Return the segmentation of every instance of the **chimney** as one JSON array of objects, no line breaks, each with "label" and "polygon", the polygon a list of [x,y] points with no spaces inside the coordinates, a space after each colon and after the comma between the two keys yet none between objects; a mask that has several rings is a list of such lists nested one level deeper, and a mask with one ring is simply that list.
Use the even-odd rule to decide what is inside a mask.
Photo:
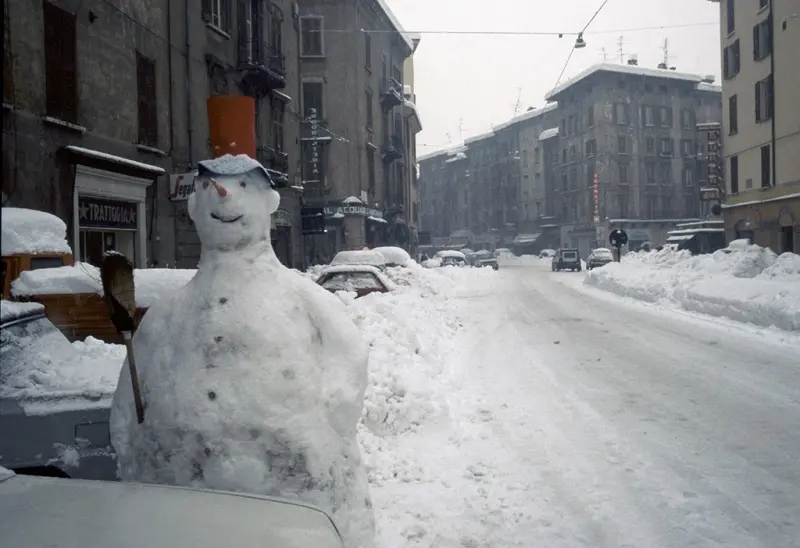
[{"label": "chimney", "polygon": [[713,84],[715,81],[715,76],[710,74],[707,74],[709,75],[705,75],[702,79],[702,82],[710,84]]},{"label": "chimney", "polygon": [[638,60],[637,56],[633,55],[629,57],[629,59],[627,61],[627,65],[634,66],[638,66]]},{"label": "chimney", "polygon": [[657,65],[658,70],[659,69],[666,69],[668,68],[666,63],[662,62]]}]

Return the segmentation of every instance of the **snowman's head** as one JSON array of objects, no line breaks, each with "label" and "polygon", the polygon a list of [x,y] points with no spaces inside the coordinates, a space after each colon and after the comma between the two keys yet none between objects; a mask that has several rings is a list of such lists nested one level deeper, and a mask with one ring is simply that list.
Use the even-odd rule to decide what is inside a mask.
[{"label": "snowman's head", "polygon": [[280,197],[270,176],[261,164],[246,155],[226,155],[219,158],[199,162],[195,188],[188,201],[188,212],[195,224],[203,249],[229,250],[242,248],[260,241],[270,241],[270,224],[271,214],[278,210]]}]

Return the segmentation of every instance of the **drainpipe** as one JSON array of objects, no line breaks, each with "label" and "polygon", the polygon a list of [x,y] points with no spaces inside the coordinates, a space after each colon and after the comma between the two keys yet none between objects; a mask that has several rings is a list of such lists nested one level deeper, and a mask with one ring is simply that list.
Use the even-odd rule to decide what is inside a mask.
[{"label": "drainpipe", "polygon": [[776,29],[774,23],[774,12],[776,0],[771,0],[769,8],[768,19],[768,24],[770,31],[770,69],[771,91],[769,101],[772,115],[771,118],[771,171],[772,181],[771,186],[777,185],[776,160],[776,118],[777,114],[775,108],[775,86],[775,37]]},{"label": "drainpipe", "polygon": [[192,101],[191,84],[191,68],[190,39],[190,23],[189,8],[190,0],[184,0],[184,14],[185,36],[186,65],[185,86],[186,103],[188,158],[191,169],[193,166],[193,134],[191,110]]}]

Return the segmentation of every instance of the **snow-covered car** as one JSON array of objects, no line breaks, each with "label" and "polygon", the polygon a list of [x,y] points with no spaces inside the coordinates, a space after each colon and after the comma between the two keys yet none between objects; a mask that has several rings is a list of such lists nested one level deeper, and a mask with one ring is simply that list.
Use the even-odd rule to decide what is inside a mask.
[{"label": "snow-covered car", "polygon": [[342,537],[330,516],[314,506],[282,498],[141,483],[114,482],[22,476],[0,468],[0,536],[3,546],[18,548],[40,548],[46,546],[65,548],[151,548],[170,547],[215,548],[229,545],[253,547],[316,548],[344,548]]},{"label": "snow-covered car", "polygon": [[372,250],[379,253],[383,256],[387,267],[406,267],[412,260],[408,252],[399,247],[389,246],[377,247]]},{"label": "snow-covered car", "polygon": [[368,265],[376,268],[382,271],[386,271],[386,259],[383,254],[377,251],[365,249],[363,250],[349,250],[338,252],[332,261],[329,266],[354,265]]},{"label": "snow-covered car", "polygon": [[0,325],[0,466],[26,474],[93,479],[116,479],[116,464],[110,442],[109,425],[110,405],[122,362],[107,356],[92,359],[78,351],[46,316],[42,304],[2,301]]},{"label": "snow-covered car", "polygon": [[368,265],[340,265],[326,268],[317,279],[317,284],[323,288],[333,293],[341,291],[355,292],[359,298],[374,292],[385,293],[391,291],[394,287],[393,283],[376,267]]},{"label": "snow-covered car", "polygon": [[551,258],[556,255],[555,254],[555,250],[551,249],[542,249],[539,254],[539,258]]},{"label": "snow-covered car", "polygon": [[495,270],[499,270],[499,265],[497,256],[491,252],[487,250],[482,250],[477,252],[476,252],[474,261],[473,265],[477,267],[484,267],[489,266]]},{"label": "snow-covered car", "polygon": [[433,259],[436,260],[441,267],[448,266],[456,266],[461,267],[468,266],[468,262],[465,255],[462,252],[453,250],[445,250],[437,252]]},{"label": "snow-covered car", "polygon": [[562,249],[558,249],[552,259],[551,266],[552,271],[560,271],[564,270],[581,271],[582,267],[579,252],[579,250],[574,248],[566,248]]},{"label": "snow-covered car", "polygon": [[595,248],[590,254],[586,261],[588,270],[592,270],[594,268],[601,267],[614,261],[612,251],[606,248]]}]

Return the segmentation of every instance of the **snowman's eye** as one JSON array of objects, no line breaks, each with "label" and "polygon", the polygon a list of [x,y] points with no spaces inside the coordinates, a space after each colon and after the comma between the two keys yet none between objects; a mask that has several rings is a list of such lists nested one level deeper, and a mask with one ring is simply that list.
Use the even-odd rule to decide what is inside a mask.
[{"label": "snowman's eye", "polygon": [[247,185],[245,181],[240,181],[240,186],[243,188],[245,188]]}]

